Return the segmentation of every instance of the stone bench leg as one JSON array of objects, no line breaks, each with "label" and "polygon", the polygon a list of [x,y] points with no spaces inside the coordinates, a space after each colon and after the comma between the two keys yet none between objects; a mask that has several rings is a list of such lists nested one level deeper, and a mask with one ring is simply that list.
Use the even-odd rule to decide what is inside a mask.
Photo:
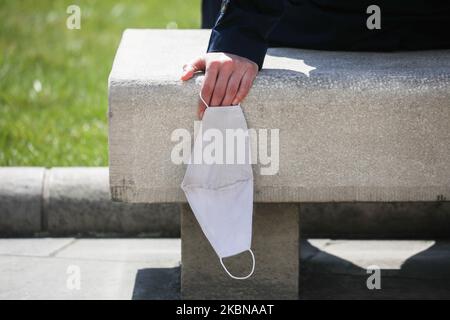
[{"label": "stone bench leg", "polygon": [[[253,276],[246,280],[233,280],[224,272],[216,255],[200,228],[188,204],[182,204],[181,227],[182,253],[181,292],[183,299],[298,299],[299,286],[299,219],[298,206],[294,204],[261,203],[254,205],[252,248],[256,259],[256,267]],[[243,275],[249,273],[251,266],[251,257],[249,253],[243,253],[237,256],[225,259],[224,261],[232,274]]]}]

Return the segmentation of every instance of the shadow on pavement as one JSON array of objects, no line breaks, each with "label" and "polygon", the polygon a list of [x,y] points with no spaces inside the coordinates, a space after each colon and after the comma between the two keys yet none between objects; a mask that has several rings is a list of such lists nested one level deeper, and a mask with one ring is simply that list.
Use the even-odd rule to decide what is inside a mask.
[{"label": "shadow on pavement", "polygon": [[[310,244],[307,240],[302,240],[301,245],[300,282],[300,299],[436,299],[450,299],[450,242],[437,242],[426,250],[410,257],[402,264],[400,269],[381,269],[381,289],[368,290],[366,282],[370,275],[365,268],[360,267],[349,261],[328,253]],[[132,300],[158,299],[180,299],[180,267],[173,268],[152,268],[139,270],[136,277]]]},{"label": "shadow on pavement", "polygon": [[450,299],[450,244],[445,242],[437,242],[427,249],[406,259],[399,269],[393,269],[381,268],[381,289],[368,290],[367,285],[367,279],[372,275],[367,270],[356,265],[351,262],[318,249],[305,240],[301,246],[300,283],[300,299],[307,299],[430,299]]},{"label": "shadow on pavement", "polygon": [[140,269],[137,273],[132,298],[132,300],[175,300],[180,299],[180,267],[174,267],[172,268],[158,268]]}]

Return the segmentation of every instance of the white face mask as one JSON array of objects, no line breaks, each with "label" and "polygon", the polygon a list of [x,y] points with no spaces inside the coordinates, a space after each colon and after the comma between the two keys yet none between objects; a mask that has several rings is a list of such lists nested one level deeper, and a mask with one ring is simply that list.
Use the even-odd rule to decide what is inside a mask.
[{"label": "white face mask", "polygon": [[[220,259],[221,265],[230,277],[237,279],[246,279],[252,275],[255,267],[255,259],[251,248],[253,200],[253,175],[250,158],[250,141],[246,122],[241,107],[237,106],[211,107],[206,108],[200,127],[200,131],[195,138],[194,149],[181,187],[202,230]],[[249,250],[252,257],[252,270],[247,276],[241,277],[232,276],[223,263],[223,258],[235,255]],[[203,159],[202,164],[195,164],[199,152],[203,153],[210,145],[215,145],[214,159],[223,159],[214,162]],[[244,145],[240,145],[238,139],[227,137],[227,132],[245,132]],[[237,161],[239,152],[244,152],[244,157]],[[234,158],[231,164],[230,154],[234,150]],[[217,139],[218,135],[224,139]]]}]

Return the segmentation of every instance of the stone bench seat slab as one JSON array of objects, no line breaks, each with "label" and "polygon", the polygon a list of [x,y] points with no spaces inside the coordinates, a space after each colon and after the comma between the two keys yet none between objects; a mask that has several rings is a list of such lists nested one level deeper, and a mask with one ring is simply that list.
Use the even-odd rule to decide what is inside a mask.
[{"label": "stone bench seat slab", "polygon": [[[450,50],[412,52],[372,53],[318,51],[283,48],[269,49],[263,70],[259,74],[249,95],[242,105],[249,127],[256,129],[279,129],[279,172],[275,175],[260,175],[261,164],[255,165],[255,202],[262,202],[431,201],[450,199]],[[187,202],[180,185],[187,166],[173,164],[169,158],[175,142],[171,141],[171,134],[175,129],[184,128],[193,132],[202,73],[186,83],[179,80],[183,64],[205,51],[209,36],[209,30],[141,30],[131,29],[124,32],[109,79],[109,108],[110,184],[113,200],[130,202]]]}]

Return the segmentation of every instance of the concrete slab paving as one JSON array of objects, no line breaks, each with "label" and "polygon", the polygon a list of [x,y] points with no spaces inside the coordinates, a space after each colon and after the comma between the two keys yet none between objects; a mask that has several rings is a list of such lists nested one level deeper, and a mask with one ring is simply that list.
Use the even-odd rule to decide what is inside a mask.
[{"label": "concrete slab paving", "polygon": [[73,238],[44,238],[22,239],[14,239],[4,239],[0,240],[0,256],[10,255],[11,256],[29,256],[42,257],[51,256],[57,253],[58,251],[74,242],[76,240]]},{"label": "concrete slab paving", "polygon": [[[60,259],[54,258],[50,259],[33,257],[22,258],[18,257],[0,257],[0,267],[3,274],[0,281],[0,299],[118,299],[131,299],[137,270],[144,269],[149,265],[145,263],[128,263],[120,261],[116,262],[91,260],[85,261],[77,259]],[[78,286],[75,278],[78,273],[80,281]]]},{"label": "concrete slab paving", "polygon": [[181,243],[180,239],[84,239],[76,241],[73,245],[58,253],[56,257],[61,258],[65,258],[85,260],[108,261],[139,262],[146,262],[153,263],[160,262],[161,267],[167,267],[171,265],[178,266],[180,259]]},{"label": "concrete slab paving", "polygon": [[[0,253],[0,299],[140,299],[144,296],[148,299],[179,299],[179,281],[180,239],[35,239],[1,239],[0,248],[4,248]],[[33,248],[39,248],[34,255]],[[30,248],[25,250],[27,243]]]},{"label": "concrete slab paving", "polygon": [[[180,239],[0,239],[0,299],[180,299],[180,269],[178,265],[181,257]],[[300,299],[450,299],[450,240],[442,241],[383,241],[339,240],[320,239],[303,241],[301,246]],[[365,269],[369,264],[380,265],[381,290],[368,290],[366,283],[369,275]]]}]

